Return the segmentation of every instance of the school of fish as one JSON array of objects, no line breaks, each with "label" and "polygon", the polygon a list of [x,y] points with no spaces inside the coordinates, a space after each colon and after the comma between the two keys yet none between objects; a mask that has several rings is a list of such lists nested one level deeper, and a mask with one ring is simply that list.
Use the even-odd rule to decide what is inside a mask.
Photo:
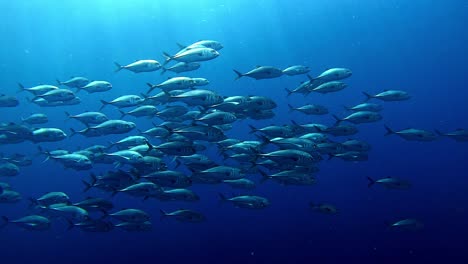
[{"label": "school of fish", "polygon": [[[21,217],[2,216],[0,226],[14,225],[20,228],[33,231],[49,230],[56,219],[66,219],[69,229],[76,228],[86,232],[108,232],[117,228],[131,232],[152,230],[151,213],[135,208],[121,209],[111,201],[115,195],[130,196],[146,200],[200,202],[204,198],[189,188],[194,185],[205,184],[215,185],[224,184],[247,194],[230,196],[218,192],[219,200],[238,208],[260,210],[273,205],[267,197],[255,195],[256,185],[269,180],[282,185],[314,185],[321,181],[318,175],[320,164],[333,157],[352,162],[367,161],[371,147],[369,143],[349,137],[358,133],[357,125],[381,121],[383,105],[378,103],[409,100],[411,96],[403,90],[387,90],[374,94],[364,92],[364,102],[346,108],[350,115],[342,117],[331,114],[324,105],[308,104],[300,106],[288,104],[289,110],[309,115],[331,115],[335,122],[331,125],[312,123],[293,123],[257,127],[254,121],[272,119],[278,103],[265,96],[243,95],[226,96],[205,87],[210,85],[208,78],[171,77],[160,83],[147,83],[147,87],[140,87],[137,94],[125,94],[107,101],[96,96],[101,103],[100,109],[78,113],[69,113],[65,106],[80,104],[79,92],[104,93],[114,87],[108,81],[74,77],[65,81],[57,81],[57,85],[43,84],[29,87],[19,84],[20,91],[32,94],[29,102],[44,107],[64,108],[64,119],[83,124],[82,130],[59,128],[47,127],[48,115],[41,113],[34,113],[14,123],[0,123],[0,144],[18,144],[28,140],[37,144],[40,155],[44,156],[44,162],[56,162],[65,168],[80,171],[90,171],[89,177],[83,177],[83,192],[94,192],[102,197],[89,197],[75,202],[64,192],[51,191],[40,197],[29,198],[30,206]],[[311,67],[296,64],[283,70],[272,66],[258,66],[244,73],[234,69],[236,80],[245,77],[261,80],[302,74],[308,78],[294,89],[286,89],[285,98],[292,95],[307,96],[312,93],[336,93],[348,87],[344,80],[352,76],[352,70],[345,68],[330,68],[315,77],[310,75]],[[215,40],[202,40],[187,46],[179,44],[179,51],[172,55],[166,52],[162,63],[152,59],[141,60],[125,65],[115,62],[115,73],[125,70],[137,73],[161,71],[178,74],[199,69],[201,64],[219,57],[224,45]],[[410,141],[433,141],[443,136],[459,142],[468,142],[468,130],[460,129],[445,133],[414,128],[396,130],[384,124],[386,135],[395,135]],[[34,160],[24,154],[0,155],[0,177],[6,179],[20,175],[21,166],[30,166]],[[92,145],[79,150],[46,148],[47,142],[57,142],[71,137],[102,138],[103,145]],[[207,217],[205,213],[185,208],[170,211],[160,210],[161,217],[183,222],[203,222]],[[383,177],[376,179],[368,177],[368,186],[380,185],[386,189],[408,190],[412,184],[406,180],[394,177]],[[0,203],[17,203],[24,199],[6,180],[0,183]],[[254,135],[255,141],[225,135],[242,120],[250,120],[250,137]],[[420,220],[409,218],[389,223],[390,228],[416,230],[424,226]],[[313,211],[324,214],[336,214],[340,211],[332,204],[312,201],[305,205]],[[1,94],[0,107],[17,107],[20,103],[16,96]],[[131,119],[143,118],[153,125],[149,130],[141,131]],[[102,175],[96,175],[91,171],[96,164],[104,164],[110,169]],[[121,119],[110,119],[102,111],[106,107],[121,115]],[[122,134],[122,140],[107,143],[105,136]],[[214,151],[220,155],[215,156],[206,154]]]}]

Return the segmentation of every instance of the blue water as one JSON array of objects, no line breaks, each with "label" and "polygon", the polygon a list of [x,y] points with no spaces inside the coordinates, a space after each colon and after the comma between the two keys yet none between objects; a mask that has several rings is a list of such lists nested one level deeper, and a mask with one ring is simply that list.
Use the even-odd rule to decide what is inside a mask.
[{"label": "blue water", "polygon": [[[69,128],[82,129],[82,125],[72,120],[65,122],[65,111],[76,113],[100,108],[99,99],[109,100],[124,94],[138,94],[147,90],[146,82],[157,83],[174,74],[114,72],[114,61],[124,64],[140,59],[156,59],[163,62],[162,51],[177,53],[176,42],[189,44],[201,39],[214,39],[224,44],[220,57],[202,64],[200,70],[182,75],[210,79],[209,88],[223,95],[262,95],[271,97],[278,103],[275,119],[261,121],[245,120],[235,124],[235,128],[226,134],[244,139],[255,139],[248,132],[247,123],[260,127],[272,124],[289,124],[291,119],[300,123],[313,122],[331,125],[334,121],[331,116],[309,117],[297,112],[288,114],[287,102],[297,106],[307,103],[319,103],[327,106],[332,113],[342,116],[346,114],[342,106],[357,104],[365,98],[360,91],[376,93],[386,89],[402,89],[413,96],[409,101],[384,103],[384,120],[377,123],[359,125],[360,132],[356,137],[373,145],[367,162],[353,163],[337,159],[321,162],[316,186],[282,186],[274,182],[261,183],[252,193],[268,197],[272,203],[269,208],[260,211],[239,209],[226,204],[220,205],[217,193],[240,193],[225,186],[193,186],[201,198],[196,204],[163,203],[156,200],[144,201],[124,195],[112,198],[117,208],[136,207],[152,213],[153,231],[146,233],[130,233],[117,230],[103,234],[85,233],[78,230],[66,231],[66,223],[57,221],[50,232],[28,232],[9,226],[0,231],[0,258],[3,263],[108,263],[137,262],[270,263],[413,263],[445,260],[449,263],[466,263],[468,238],[467,145],[445,138],[428,143],[409,142],[395,136],[384,137],[384,123],[398,130],[410,127],[448,131],[467,127],[468,39],[468,4],[464,1],[387,0],[373,1],[368,0],[290,1],[267,0],[121,1],[104,0],[88,1],[21,0],[1,3],[0,80],[3,94],[16,95],[18,81],[25,85],[54,84],[56,78],[64,80],[72,76],[85,76],[93,80],[108,80],[114,87],[110,92],[93,94],[79,93],[83,101],[80,105],[45,109],[27,102],[28,93],[17,94],[20,104],[17,108],[1,108],[1,122],[17,121],[33,112],[45,112],[51,121],[45,126],[61,128],[68,133]],[[25,197],[37,197],[49,191],[65,191],[74,202],[84,198],[81,180],[90,178],[87,171],[64,170],[62,165],[51,161],[42,164],[43,157],[35,157],[37,146],[29,142],[15,145],[0,145],[1,153],[22,153],[34,157],[34,165],[22,168],[18,177],[4,179]],[[245,77],[235,82],[232,68],[245,72],[257,65],[270,65],[282,68],[296,64],[311,66],[311,75],[317,75],[330,67],[348,67],[354,75],[346,80],[348,88],[335,94],[286,97],[285,88],[293,88],[307,79],[304,75],[257,81]],[[173,210],[187,206],[204,213],[208,221],[198,224],[186,224],[173,221],[159,221],[159,208]],[[117,140],[124,136],[107,136],[99,139],[77,136],[60,142],[40,144],[47,149],[63,148],[73,150]],[[393,176],[408,179],[414,185],[410,190],[402,191],[367,187],[367,176],[378,178]],[[404,218],[416,218],[424,223],[424,229],[413,232],[396,232],[387,228],[385,223]],[[17,204],[0,204],[1,214],[14,218],[28,214],[27,203],[26,199]],[[322,215],[308,209],[309,201],[333,203],[339,210],[338,215]],[[151,128],[149,120],[127,117],[142,129]],[[121,117],[114,107],[108,107],[103,111],[111,118]],[[108,171],[110,166],[98,165],[93,170],[97,173]],[[88,195],[110,197],[95,190]]]}]

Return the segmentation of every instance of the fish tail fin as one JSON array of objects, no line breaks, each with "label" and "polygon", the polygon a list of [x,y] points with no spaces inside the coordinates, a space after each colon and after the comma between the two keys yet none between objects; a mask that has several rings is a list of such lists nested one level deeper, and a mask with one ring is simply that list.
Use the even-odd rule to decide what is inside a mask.
[{"label": "fish tail fin", "polygon": [[295,111],[295,109],[291,104],[287,104],[289,108],[289,112],[291,112]]},{"label": "fish tail fin", "polygon": [[248,124],[250,125],[248,125],[251,130],[249,133],[249,134],[256,133],[254,132],[258,131],[258,129],[254,127],[255,126]]},{"label": "fish tail fin", "polygon": [[149,88],[150,88],[147,92],[146,94],[148,94],[156,88],[156,85],[154,85],[150,83],[146,83]]},{"label": "fish tail fin", "polygon": [[366,102],[374,97],[368,93],[363,91],[362,93],[366,96],[366,99],[364,101]]},{"label": "fish tail fin", "polygon": [[64,112],[68,120],[69,119],[71,118],[71,114],[68,112],[66,111]]},{"label": "fish tail fin", "polygon": [[261,170],[259,170],[260,174],[262,177],[260,180],[260,182],[261,184],[270,179],[271,177],[265,172]]},{"label": "fish tail fin", "polygon": [[167,212],[163,211],[165,210],[159,209],[160,215],[160,220],[162,220],[168,216]]},{"label": "fish tail fin", "polygon": [[21,92],[25,91],[26,89],[23,84],[22,84],[18,82],[19,83],[17,83],[19,87],[18,92],[18,93]]},{"label": "fish tail fin", "polygon": [[222,193],[218,193],[218,195],[220,199],[220,201],[227,201],[227,197],[223,194]]},{"label": "fish tail fin", "polygon": [[103,100],[100,100],[102,104],[102,105],[99,110],[100,111],[107,105],[110,103]]},{"label": "fish tail fin", "polygon": [[38,205],[38,204],[37,200],[31,197],[28,198],[28,199],[30,203],[29,206],[29,208],[31,208]]},{"label": "fish tail fin", "polygon": [[440,136],[444,136],[444,134],[440,131],[436,129],[435,130],[436,134]]},{"label": "fish tail fin", "polygon": [[0,228],[2,228],[6,226],[9,222],[9,221],[8,217],[4,216],[1,217],[3,223],[0,224]]},{"label": "fish tail fin", "polygon": [[82,180],[82,182],[85,186],[85,187],[82,192],[83,192],[83,193],[88,191],[92,188],[92,184],[89,183],[84,180]]},{"label": "fish tail fin", "polygon": [[155,147],[146,139],[145,140],[144,139],[145,143],[148,147],[147,153],[148,152],[152,151]]},{"label": "fish tail fin", "polygon": [[111,194],[111,197],[115,197],[119,192],[119,190],[115,189],[114,189]]},{"label": "fish tail fin", "polygon": [[114,72],[118,72],[124,68],[123,66],[116,62],[114,62],[114,63],[116,67],[116,70],[115,68]]},{"label": "fish tail fin", "polygon": [[119,109],[118,111],[119,111],[121,115],[120,118],[121,119],[127,115],[128,114]]},{"label": "fish tail fin", "polygon": [[343,105],[343,108],[348,111],[351,111],[352,109],[352,107],[349,107],[345,105]]},{"label": "fish tail fin", "polygon": [[71,135],[70,133],[70,138],[77,134],[78,133],[75,129],[71,128],[70,127]]},{"label": "fish tail fin", "polygon": [[181,164],[180,160],[177,159],[175,160],[176,164],[175,168],[177,169],[182,163]]},{"label": "fish tail fin", "polygon": [[167,52],[163,52],[163,57],[164,55],[165,60],[163,64],[163,66],[170,62],[172,59],[171,54],[170,56]]},{"label": "fish tail fin", "polygon": [[311,75],[307,74],[307,76],[310,82],[314,82],[313,81],[317,80],[317,78],[313,78]]},{"label": "fish tail fin", "polygon": [[233,80],[237,80],[244,76],[245,75],[240,72],[234,69],[233,70],[236,74],[237,75],[235,79]]},{"label": "fish tail fin", "polygon": [[339,118],[335,115],[332,115],[336,121],[334,125],[335,125],[335,126],[340,124],[340,123],[344,121],[344,120]]},{"label": "fish tail fin", "polygon": [[186,45],[181,44],[177,42],[176,41],[176,45],[181,49],[183,49],[187,47]]},{"label": "fish tail fin", "polygon": [[369,181],[368,186],[368,188],[372,187],[375,183],[375,179],[374,181],[371,177],[367,177],[368,181]]},{"label": "fish tail fin", "polygon": [[386,125],[384,125],[385,128],[387,132],[386,131],[385,136],[392,135],[390,134],[395,134],[395,132],[390,128]]},{"label": "fish tail fin", "polygon": [[66,220],[68,225],[67,230],[68,231],[69,231],[74,228],[75,225],[74,224],[71,220],[65,218],[65,220]]},{"label": "fish tail fin", "polygon": [[261,145],[264,146],[270,143],[271,143],[271,141],[267,136],[263,135],[254,135],[261,141]]},{"label": "fish tail fin", "polygon": [[162,66],[160,75],[163,75],[167,70],[164,66],[163,68]]},{"label": "fish tail fin", "polygon": [[334,158],[335,156],[336,158],[336,155],[331,153],[329,153],[328,156],[328,160],[330,160]]},{"label": "fish tail fin", "polygon": [[287,93],[287,97],[289,97],[293,92],[293,91],[287,88],[285,88],[285,89]]},{"label": "fish tail fin", "polygon": [[62,85],[63,83],[58,79],[56,79],[56,81],[58,85]]}]

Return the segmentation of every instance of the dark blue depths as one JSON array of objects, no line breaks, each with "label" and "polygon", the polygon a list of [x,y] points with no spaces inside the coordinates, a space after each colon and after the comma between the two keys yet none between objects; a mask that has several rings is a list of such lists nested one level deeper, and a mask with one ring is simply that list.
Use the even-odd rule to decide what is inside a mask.
[{"label": "dark blue depths", "polygon": [[[357,1],[345,0],[320,1],[187,1],[53,1],[25,0],[0,3],[2,15],[0,51],[0,78],[3,94],[16,95],[21,103],[16,108],[1,108],[1,122],[17,122],[31,113],[42,112],[49,116],[48,127],[59,127],[69,134],[69,128],[83,129],[77,121],[65,121],[64,110],[73,113],[100,109],[99,99],[109,100],[124,94],[138,94],[147,90],[145,82],[158,83],[175,74],[114,72],[114,60],[123,64],[140,59],[163,60],[162,51],[177,52],[176,42],[191,43],[201,39],[215,39],[224,44],[220,57],[203,63],[200,69],[180,76],[203,77],[210,80],[209,88],[223,95],[259,95],[271,97],[278,105],[273,119],[260,121],[248,120],[238,121],[227,135],[243,139],[256,139],[249,131],[248,124],[263,127],[271,124],[320,123],[331,125],[335,121],[331,115],[310,117],[298,112],[289,113],[287,103],[297,106],[309,103],[325,104],[332,114],[342,117],[347,114],[343,107],[359,103],[365,99],[361,92],[377,93],[387,89],[400,89],[412,94],[410,101],[384,102],[383,121],[358,125],[359,133],[354,137],[372,144],[368,161],[354,163],[336,159],[321,162],[316,186],[285,186],[269,181],[259,184],[260,175],[252,177],[258,186],[252,193],[270,198],[271,206],[262,210],[247,210],[220,203],[217,193],[242,194],[226,186],[201,185],[194,188],[202,199],[194,204],[138,200],[121,194],[112,199],[117,208],[139,208],[152,213],[153,231],[142,233],[115,231],[108,233],[86,233],[75,230],[68,231],[66,222],[55,221],[49,232],[27,232],[9,225],[0,231],[0,256],[4,263],[23,263],[35,261],[42,263],[162,262],[201,262],[240,263],[288,262],[293,263],[360,261],[365,263],[428,262],[450,259],[450,263],[464,263],[467,259],[466,246],[468,239],[467,218],[467,145],[444,137],[431,142],[410,142],[396,136],[385,137],[384,123],[395,129],[416,128],[446,131],[467,127],[467,50],[468,32],[465,25],[468,9],[466,1]],[[25,197],[37,197],[49,191],[65,191],[74,202],[86,198],[81,180],[90,178],[87,171],[64,170],[60,164],[35,156],[38,146],[29,142],[0,146],[2,154],[21,153],[33,157],[33,165],[22,168],[18,176],[1,180],[9,183]],[[349,87],[337,93],[286,96],[285,88],[293,89],[308,78],[303,75],[265,80],[241,79],[234,82],[233,68],[245,73],[257,65],[269,65],[282,68],[296,64],[311,66],[311,75],[316,76],[328,68],[345,67],[353,70],[353,76],[345,80]],[[29,86],[50,83],[76,75],[112,82],[114,88],[106,93],[88,94],[81,92],[82,104],[55,108],[40,108],[27,102],[27,93],[17,93],[17,81]],[[159,209],[172,210],[186,207],[203,212],[208,219],[194,225],[159,219]],[[108,136],[90,139],[76,136],[59,142],[39,144],[46,149],[66,148],[71,150],[120,139],[124,136]],[[404,178],[412,183],[410,190],[387,190],[378,185],[368,189],[366,177],[381,178],[389,176]],[[405,218],[416,218],[424,223],[424,228],[416,231],[394,231],[385,224]],[[1,214],[13,218],[26,215],[28,204],[26,199],[16,204],[0,204]],[[335,215],[320,214],[308,208],[311,201],[333,203],[340,211]],[[151,127],[149,120],[125,117],[144,130]],[[121,115],[110,106],[103,111],[113,119]],[[112,167],[100,165],[92,169],[97,175]],[[107,193],[91,191],[88,195],[110,197]],[[216,152],[208,152],[209,156],[218,159]]]}]

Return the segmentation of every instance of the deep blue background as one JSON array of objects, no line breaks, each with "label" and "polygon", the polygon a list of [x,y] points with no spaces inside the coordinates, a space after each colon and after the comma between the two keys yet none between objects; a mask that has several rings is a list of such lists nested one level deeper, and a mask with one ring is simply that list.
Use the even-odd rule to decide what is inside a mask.
[{"label": "deep blue background", "polygon": [[[345,116],[342,105],[353,105],[363,100],[362,90],[374,93],[387,89],[407,90],[413,96],[410,101],[384,104],[384,121],[358,126],[361,132],[355,137],[372,143],[369,162],[349,163],[339,160],[322,162],[317,185],[312,187],[286,187],[270,182],[260,185],[253,193],[270,197],[271,207],[261,211],[249,211],[218,204],[217,192],[232,193],[227,186],[194,186],[203,200],[196,204],[145,202],[123,195],[114,199],[118,208],[135,207],[153,212],[154,231],[149,233],[128,233],[117,231],[107,234],[89,234],[74,230],[66,233],[66,224],[57,221],[52,232],[38,233],[20,231],[12,226],[0,231],[0,258],[3,263],[23,263],[37,261],[41,263],[93,263],[148,260],[152,263],[192,261],[253,263],[282,261],[291,263],[359,260],[365,263],[381,263],[412,262],[450,259],[451,264],[467,261],[468,230],[466,226],[468,215],[467,145],[444,139],[428,143],[407,142],[395,136],[384,137],[383,123],[397,129],[412,127],[447,131],[467,126],[468,72],[467,31],[468,5],[466,1],[380,0],[281,1],[277,0],[237,1],[194,0],[154,1],[133,0],[35,1],[0,1],[0,75],[1,93],[15,95],[18,81],[28,87],[74,76],[85,76],[94,80],[108,80],[115,86],[110,92],[90,95],[80,92],[83,103],[77,106],[43,109],[27,103],[28,93],[17,94],[22,103],[15,109],[1,109],[1,121],[19,121],[21,116],[40,111],[49,115],[51,127],[82,129],[76,120],[64,122],[64,110],[74,113],[99,108],[99,99],[111,99],[124,94],[138,94],[147,90],[145,82],[159,83],[172,74],[153,73],[134,74],[128,71],[114,72],[113,60],[125,64],[135,60],[152,58],[162,61],[161,51],[177,52],[176,42],[191,43],[201,39],[215,39],[225,44],[219,58],[202,64],[201,70],[185,74],[191,77],[205,77],[211,81],[210,88],[224,95],[268,95],[279,104],[275,119],[259,122],[241,120],[230,134],[243,139],[251,138],[246,125],[286,124],[291,121],[333,123],[331,116],[309,118],[299,113],[288,114],[287,104],[319,103],[327,106],[336,115]],[[246,78],[234,82],[233,68],[244,72],[257,65],[270,65],[283,68],[295,64],[303,64],[312,67],[313,76],[330,67],[348,67],[354,74],[347,82],[350,86],[340,93],[325,95],[313,94],[306,98],[296,95],[286,98],[284,88],[295,88],[306,76],[257,81]],[[41,163],[43,157],[36,157],[33,166],[22,168],[20,176],[5,180],[26,197],[36,197],[50,191],[66,191],[75,202],[83,198],[81,180],[88,178],[87,173],[68,170],[53,162]],[[159,222],[158,209],[174,210],[181,207],[189,207],[206,213],[208,220],[200,224],[183,224],[171,221]],[[410,191],[389,191],[378,187],[368,189],[366,176],[376,177],[395,176],[410,180],[414,186]],[[91,140],[78,136],[61,142],[41,144],[46,149],[65,148],[71,150],[122,138],[110,136]],[[385,222],[410,217],[422,220],[426,228],[417,232],[392,232],[386,228]],[[339,208],[339,215],[321,215],[310,211],[307,206],[309,201],[333,203]],[[37,146],[31,143],[0,146],[1,153],[37,154]],[[18,217],[27,213],[27,201],[12,205],[0,205],[1,216]],[[114,118],[120,117],[113,107],[107,107],[104,112]],[[136,122],[144,130],[152,125],[145,118]],[[105,171],[109,167],[97,165],[96,172]]]}]

